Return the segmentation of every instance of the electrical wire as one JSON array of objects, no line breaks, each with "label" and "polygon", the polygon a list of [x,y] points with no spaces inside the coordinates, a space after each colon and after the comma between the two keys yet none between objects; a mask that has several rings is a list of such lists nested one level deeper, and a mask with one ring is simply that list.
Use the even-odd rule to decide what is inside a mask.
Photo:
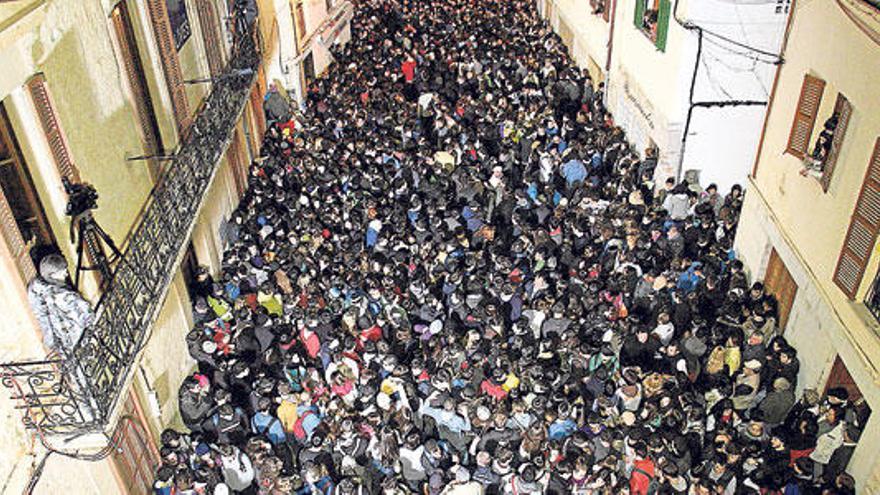
[{"label": "electrical wire", "polygon": [[705,57],[701,57],[701,63],[704,69],[705,74],[707,79],[712,87],[716,89],[720,93],[724,95],[728,99],[733,99],[732,95],[727,92],[722,85],[712,74],[708,64]]},{"label": "electrical wire", "polygon": [[765,98],[769,98],[769,91],[757,71],[757,61],[756,57],[750,58],[750,67],[739,67],[732,65],[727,61],[707,50],[704,52],[704,56],[712,61],[713,63],[725,68],[729,71],[736,74],[744,74],[748,73],[752,75],[759,86]]},{"label": "electrical wire", "polygon": [[694,27],[701,29],[706,35],[719,39],[748,51],[754,52],[774,59],[774,63],[778,64],[782,62],[782,59],[779,54],[766,51],[732,39],[691,23],[690,24]]},{"label": "electrical wire", "polygon": [[710,44],[728,52],[752,60],[756,60],[762,63],[773,65],[777,65],[781,63],[781,59],[770,60],[762,59],[762,55],[748,52],[743,50],[737,50],[717,41],[707,38],[705,41]]}]

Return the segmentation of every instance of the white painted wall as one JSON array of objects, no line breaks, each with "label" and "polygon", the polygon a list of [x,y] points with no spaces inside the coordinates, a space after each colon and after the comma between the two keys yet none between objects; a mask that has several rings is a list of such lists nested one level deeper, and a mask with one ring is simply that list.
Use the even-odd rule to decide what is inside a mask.
[{"label": "white painted wall", "polygon": [[588,67],[590,58],[604,72],[610,28],[610,21],[606,22],[601,15],[594,15],[588,1],[584,0],[552,0],[555,5],[554,11],[559,20],[555,22],[565,22],[573,34],[574,38],[570,53],[577,64],[582,69]]}]

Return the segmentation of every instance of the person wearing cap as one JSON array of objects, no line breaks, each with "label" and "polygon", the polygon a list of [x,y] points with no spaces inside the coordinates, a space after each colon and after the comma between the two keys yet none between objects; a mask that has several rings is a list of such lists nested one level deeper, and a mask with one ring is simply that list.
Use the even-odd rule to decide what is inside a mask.
[{"label": "person wearing cap", "polygon": [[774,426],[781,424],[785,419],[795,403],[796,399],[790,383],[785,377],[777,377],[772,384],[772,389],[761,401],[756,408],[761,411],[765,420],[769,425]]},{"label": "person wearing cap", "polygon": [[744,363],[743,369],[735,378],[733,382],[733,389],[731,397],[735,409],[740,410],[750,409],[754,404],[760,390],[760,377],[761,363],[756,360],[751,360]]},{"label": "person wearing cap", "polygon": [[467,468],[463,466],[457,466],[455,470],[455,479],[448,484],[441,493],[441,495],[483,495],[485,490],[482,484],[471,479],[471,474]]},{"label": "person wearing cap", "polygon": [[457,411],[455,403],[450,397],[442,401],[442,407],[435,407],[430,404],[438,399],[440,394],[439,391],[435,391],[426,400],[422,399],[421,404],[418,410],[419,415],[432,418],[436,423],[438,427],[447,431],[453,434],[459,434],[471,431],[471,425],[469,416],[466,412],[462,410],[462,405]]}]

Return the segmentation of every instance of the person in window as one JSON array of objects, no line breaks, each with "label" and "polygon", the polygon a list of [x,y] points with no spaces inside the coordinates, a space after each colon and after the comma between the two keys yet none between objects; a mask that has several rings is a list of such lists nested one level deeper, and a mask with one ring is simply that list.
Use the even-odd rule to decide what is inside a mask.
[{"label": "person in window", "polygon": [[643,19],[643,28],[649,35],[652,40],[656,40],[656,29],[658,17],[658,11],[654,9],[647,9],[644,14]]},{"label": "person in window", "polygon": [[70,286],[66,261],[60,254],[49,254],[39,262],[39,275],[28,285],[28,298],[43,334],[43,341],[47,348],[64,356],[70,352],[82,334],[95,321],[95,313],[89,302]]},{"label": "person in window", "polygon": [[800,173],[805,176],[809,174],[820,177],[824,170],[825,164],[832,147],[834,135],[838,122],[838,114],[835,113],[825,121],[823,128],[818,137],[808,160],[805,160],[806,166]]},{"label": "person in window", "polygon": [[818,162],[820,170],[824,164],[831,149],[834,135],[839,119],[838,114],[835,113],[825,121],[823,129],[820,133],[815,144],[811,157]]}]

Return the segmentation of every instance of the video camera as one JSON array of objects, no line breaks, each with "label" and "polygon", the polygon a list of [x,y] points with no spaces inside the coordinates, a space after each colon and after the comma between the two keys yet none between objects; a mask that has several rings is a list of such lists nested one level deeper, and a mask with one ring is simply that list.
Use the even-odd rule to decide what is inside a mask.
[{"label": "video camera", "polygon": [[68,201],[65,212],[67,216],[76,217],[87,211],[97,207],[98,194],[95,188],[91,184],[85,183],[73,183],[66,177],[62,177],[62,183],[65,191],[68,195]]}]

